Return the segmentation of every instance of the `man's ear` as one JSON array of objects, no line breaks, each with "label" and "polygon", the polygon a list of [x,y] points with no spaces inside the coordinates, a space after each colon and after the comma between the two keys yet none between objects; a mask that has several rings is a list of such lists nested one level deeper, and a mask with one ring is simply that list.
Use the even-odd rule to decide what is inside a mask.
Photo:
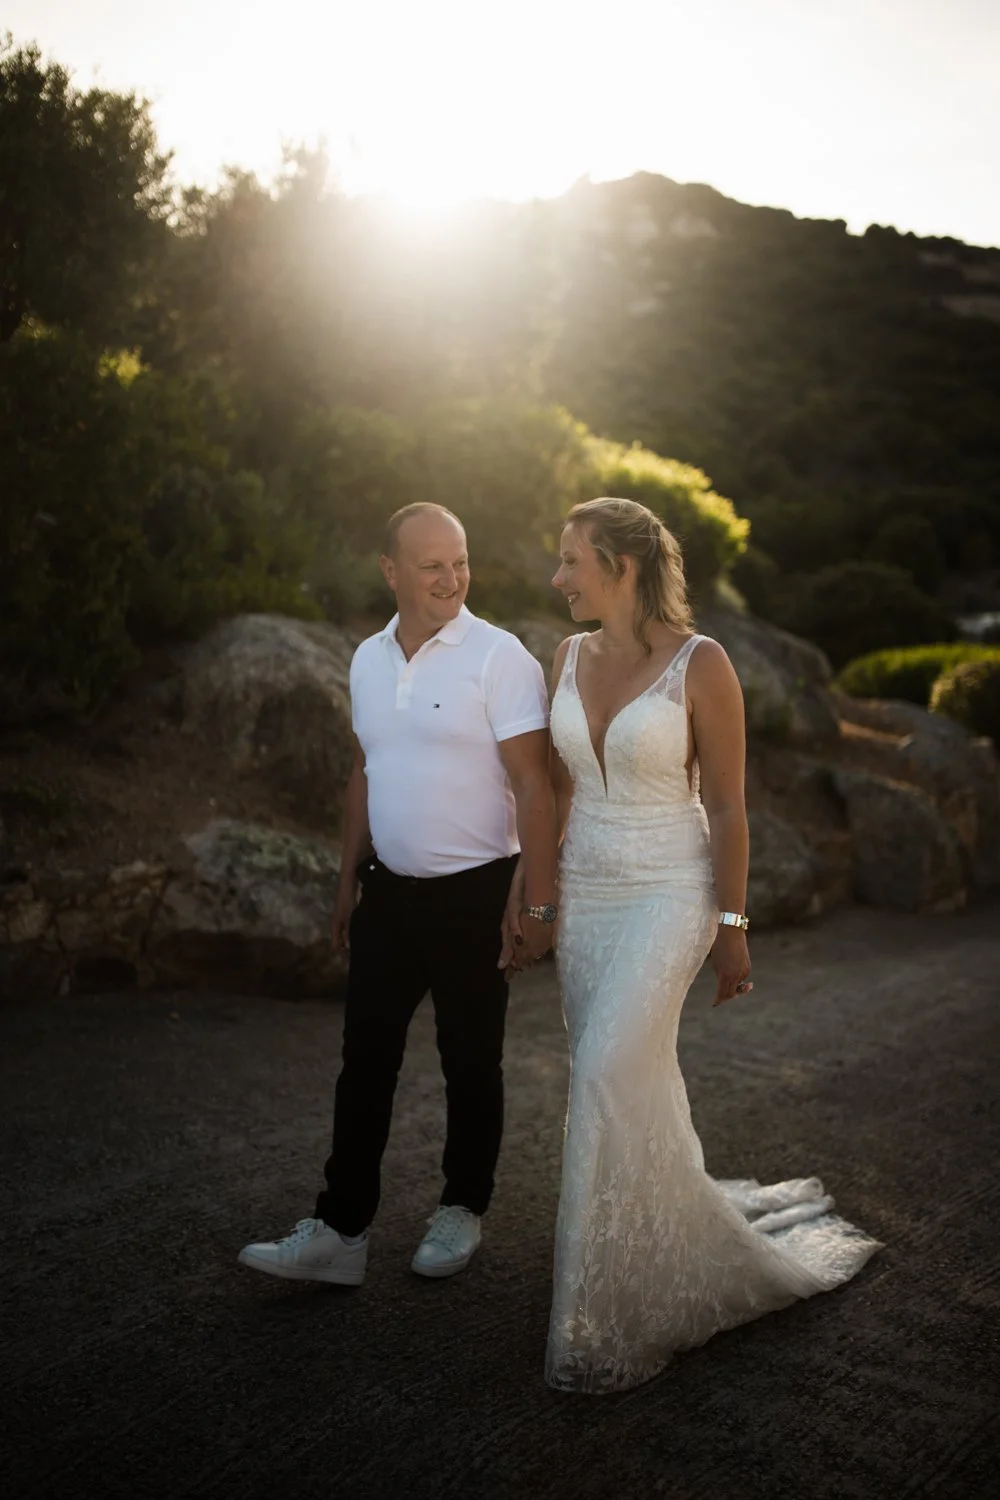
[{"label": "man's ear", "polygon": [[396,591],[396,580],[394,559],[386,555],[381,555],[379,559],[379,565],[388,587],[394,592]]}]

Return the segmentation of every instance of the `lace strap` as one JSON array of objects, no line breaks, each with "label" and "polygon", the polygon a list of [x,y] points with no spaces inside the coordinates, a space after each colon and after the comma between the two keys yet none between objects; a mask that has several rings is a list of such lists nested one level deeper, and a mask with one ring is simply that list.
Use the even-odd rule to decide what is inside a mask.
[{"label": "lace strap", "polygon": [[586,633],[575,634],[570,638],[559,681],[559,687],[564,686],[578,692],[576,678],[576,668],[580,645]]},{"label": "lace strap", "polygon": [[686,675],[686,670],[695,648],[703,640],[707,638],[702,635],[694,634],[680,648],[666,670],[665,677],[669,681],[679,674],[682,678]]}]

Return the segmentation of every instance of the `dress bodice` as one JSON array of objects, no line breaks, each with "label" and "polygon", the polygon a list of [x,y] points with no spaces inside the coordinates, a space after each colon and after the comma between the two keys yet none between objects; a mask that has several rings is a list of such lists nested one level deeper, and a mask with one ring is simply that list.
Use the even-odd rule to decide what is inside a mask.
[{"label": "dress bodice", "polygon": [[706,821],[698,790],[697,763],[688,778],[689,734],[685,684],[688,661],[703,636],[690,636],[655,682],[623,706],[610,722],[604,740],[604,775],[598,760],[577,681],[577,662],[583,634],[572,637],[552,707],[551,728],[554,745],[573,779],[573,801],[563,854],[563,873],[590,881],[617,880],[659,881],[679,878],[700,885],[710,880]]},{"label": "dress bodice", "polygon": [[621,708],[608,725],[604,743],[605,783],[577,683],[577,663],[583,634],[572,637],[552,708],[552,734],[555,745],[573,780],[576,799],[655,807],[687,805],[698,796],[697,764],[694,768],[693,787],[688,781],[688,718],[685,687],[687,665],[695,648],[704,637],[694,635],[684,643],[657,680]]}]

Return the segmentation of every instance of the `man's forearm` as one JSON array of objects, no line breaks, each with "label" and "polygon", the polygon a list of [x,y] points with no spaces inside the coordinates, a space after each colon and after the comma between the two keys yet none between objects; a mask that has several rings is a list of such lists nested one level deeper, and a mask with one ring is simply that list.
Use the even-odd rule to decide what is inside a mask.
[{"label": "man's forearm", "polygon": [[556,811],[552,788],[549,776],[545,774],[515,788],[517,827],[521,850],[520,870],[523,876],[525,905],[541,905],[554,901],[557,887],[558,849]]},{"label": "man's forearm", "polygon": [[715,882],[718,910],[745,913],[748,875],[749,839],[746,816],[741,808],[731,807],[708,814],[710,834],[710,848]]},{"label": "man's forearm", "polygon": [[342,887],[349,881],[353,881],[356,868],[371,845],[367,798],[367,778],[363,769],[357,763],[352,770],[346,789],[341,844],[341,866],[340,883]]}]

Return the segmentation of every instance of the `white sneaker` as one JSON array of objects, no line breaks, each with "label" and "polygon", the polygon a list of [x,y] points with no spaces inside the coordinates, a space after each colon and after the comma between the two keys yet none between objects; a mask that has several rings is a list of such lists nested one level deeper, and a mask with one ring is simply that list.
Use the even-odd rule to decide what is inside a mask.
[{"label": "white sneaker", "polygon": [[307,1218],[299,1221],[292,1232],[282,1240],[249,1244],[239,1253],[238,1262],[243,1265],[280,1278],[346,1285],[360,1285],[364,1279],[368,1246],[368,1236],[354,1244],[347,1244],[338,1233],[319,1219]]},{"label": "white sneaker", "polygon": [[423,1276],[439,1278],[454,1275],[467,1267],[481,1240],[480,1217],[460,1205],[439,1206],[432,1218],[428,1221],[430,1226],[411,1263],[413,1271]]}]

